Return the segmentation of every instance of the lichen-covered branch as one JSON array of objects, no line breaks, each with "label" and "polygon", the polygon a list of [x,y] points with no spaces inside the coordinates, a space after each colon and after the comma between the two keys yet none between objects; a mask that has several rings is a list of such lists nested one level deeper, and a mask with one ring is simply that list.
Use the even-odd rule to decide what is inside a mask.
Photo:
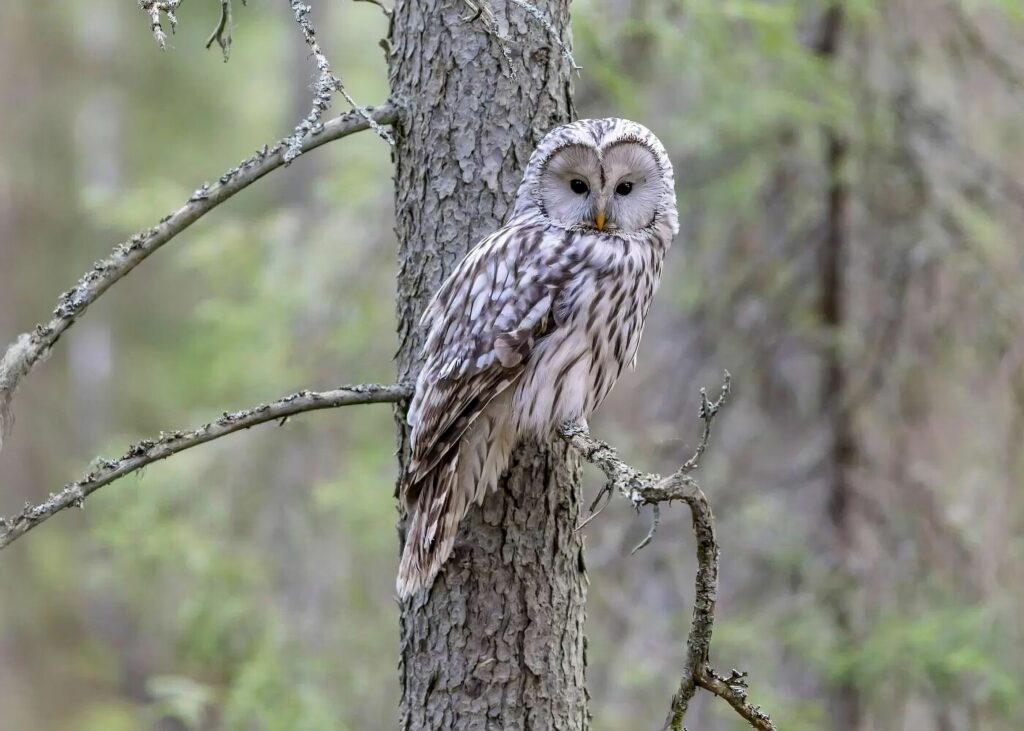
[{"label": "lichen-covered branch", "polygon": [[317,71],[313,86],[314,97],[310,112],[296,127],[294,132],[288,141],[284,162],[290,162],[303,152],[302,140],[309,134],[317,132],[321,124],[320,120],[330,105],[334,91],[340,92],[356,112],[362,115],[370,127],[381,137],[390,144],[394,144],[393,137],[379,122],[357,105],[340,80],[332,71],[330,63],[321,49],[309,16],[312,7],[298,0],[288,0],[296,21],[311,52]]},{"label": "lichen-covered branch", "polygon": [[166,16],[173,33],[177,23],[175,13],[182,0],[138,0],[139,7],[149,16],[151,31],[161,51],[166,49],[166,34],[163,29],[162,24],[161,14]]},{"label": "lichen-covered branch", "polygon": [[[271,147],[265,147],[224,174],[213,185],[205,183],[197,189],[182,207],[166,216],[155,226],[140,232],[115,248],[108,257],[96,263],[73,288],[61,295],[50,320],[19,336],[7,349],[0,361],[0,449],[12,423],[11,403],[15,391],[20,382],[49,351],[59,338],[95,300],[149,256],[215,207],[272,171],[285,165],[289,145],[283,141]],[[335,117],[301,139],[300,149],[305,151],[368,128],[370,118],[378,125],[392,124],[397,118],[397,109],[391,102],[381,106]]]},{"label": "lichen-covered branch", "polygon": [[[606,490],[618,490],[637,510],[650,504],[657,512],[659,504],[678,500],[686,502],[692,514],[697,546],[698,569],[696,577],[693,615],[687,640],[686,665],[677,690],[671,702],[671,711],[664,727],[673,731],[682,731],[685,712],[698,687],[703,688],[727,701],[752,727],[764,731],[774,731],[774,725],[763,711],[747,702],[746,675],[733,670],[728,679],[719,675],[710,667],[710,646],[714,623],[719,554],[712,511],[704,493],[689,473],[697,469],[707,447],[713,421],[728,397],[732,385],[727,371],[718,398],[711,402],[702,389],[700,415],[704,430],[694,454],[674,473],[667,477],[638,470],[620,461],[613,447],[590,436],[586,428],[578,424],[566,424],[561,430],[561,436],[578,450],[583,459],[601,469],[607,479]],[[653,531],[641,544],[641,548],[653,536]]]},{"label": "lichen-covered branch", "polygon": [[301,391],[273,402],[234,412],[226,412],[218,419],[188,431],[161,433],[157,438],[141,441],[133,445],[118,459],[97,459],[93,469],[81,479],[66,485],[59,493],[51,494],[48,500],[36,506],[27,504],[21,512],[8,518],[0,517],[0,550],[56,514],[70,507],[82,507],[86,497],[98,489],[155,462],[238,431],[305,412],[359,404],[396,403],[408,397],[412,390],[410,386],[402,384],[385,385],[365,384],[321,392]]},{"label": "lichen-covered branch", "polygon": [[[701,669],[697,679],[697,685],[728,702],[732,708],[754,728],[760,731],[776,731],[776,728],[768,715],[758,706],[750,704],[747,700],[747,673],[733,669],[728,677],[724,677],[716,673],[709,665],[705,664]],[[682,728],[676,725],[673,729]]]}]

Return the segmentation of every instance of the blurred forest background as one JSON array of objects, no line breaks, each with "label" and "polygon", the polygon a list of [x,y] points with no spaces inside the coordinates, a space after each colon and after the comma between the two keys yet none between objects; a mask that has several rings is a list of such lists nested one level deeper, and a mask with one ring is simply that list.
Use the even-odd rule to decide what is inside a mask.
[{"label": "blurred forest background", "polygon": [[[591,425],[637,467],[670,470],[697,441],[697,388],[716,388],[723,367],[734,373],[735,399],[720,420],[700,479],[717,513],[722,555],[714,665],[751,672],[752,695],[786,731],[1024,729],[1024,63],[1024,7],[1016,0],[850,0],[833,26],[825,3],[808,0],[575,0],[574,30],[579,116],[629,116],[648,125],[665,141],[676,166],[682,227],[648,325],[637,372],[627,375]],[[307,415],[198,448],[99,491],[85,511],[64,514],[0,554],[0,714],[11,731],[384,729],[394,726],[398,702],[394,426],[389,408],[371,405]],[[12,513],[80,475],[97,454],[118,455],[130,441],[294,391],[393,378],[395,249],[388,147],[369,132],[302,157],[201,221],[94,306],[18,393],[15,429],[0,455],[0,513]],[[219,12],[216,1],[184,3],[167,53],[157,51],[146,18],[130,0],[53,3],[5,0],[0,6],[0,333],[3,344],[48,314],[60,292],[129,233],[152,223],[253,150],[288,133],[309,108],[311,66],[285,2],[237,4],[231,61],[202,48]],[[629,555],[649,523],[618,500],[586,529],[590,582],[588,676],[595,731],[658,727],[682,665],[695,571],[688,510],[673,506],[651,546]],[[370,105],[386,99],[385,18],[374,4],[335,0],[313,4],[321,43],[357,100]],[[702,731],[743,728],[724,702],[699,693],[687,724]]]}]

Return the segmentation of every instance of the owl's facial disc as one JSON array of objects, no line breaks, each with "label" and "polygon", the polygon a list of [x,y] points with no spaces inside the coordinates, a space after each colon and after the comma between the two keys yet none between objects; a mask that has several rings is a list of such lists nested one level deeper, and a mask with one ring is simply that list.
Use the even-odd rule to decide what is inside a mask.
[{"label": "owl's facial disc", "polygon": [[619,230],[625,232],[635,232],[653,224],[664,194],[664,177],[655,156],[649,148],[639,142],[623,141],[614,143],[603,151],[602,167],[605,183],[602,193],[605,217]]},{"label": "owl's facial disc", "polygon": [[595,149],[581,144],[570,144],[554,152],[541,173],[537,197],[552,223],[569,228],[577,226],[584,222],[593,220],[593,210],[601,184],[600,163]]},{"label": "owl's facial disc", "polygon": [[641,143],[627,140],[613,143],[602,151],[580,144],[570,144],[554,152],[541,173],[538,197],[551,222],[567,228],[581,228],[607,232],[633,232],[644,228],[653,222],[663,192],[661,171],[652,152]]}]

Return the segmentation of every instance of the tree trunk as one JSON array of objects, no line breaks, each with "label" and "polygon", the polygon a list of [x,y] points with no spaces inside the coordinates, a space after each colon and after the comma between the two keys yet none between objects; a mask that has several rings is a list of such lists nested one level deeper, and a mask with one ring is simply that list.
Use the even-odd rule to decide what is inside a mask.
[{"label": "tree trunk", "polygon": [[[499,489],[465,518],[453,554],[426,598],[420,594],[404,604],[401,619],[402,729],[567,729],[585,729],[588,725],[583,628],[586,592],[581,539],[573,530],[579,515],[579,462],[560,444],[522,445]],[[512,38],[507,47],[515,68],[511,69],[485,10],[474,20],[475,10],[461,0],[398,0],[391,33],[390,75],[393,95],[405,108],[394,151],[396,167],[396,231],[399,242],[398,315],[400,378],[411,378],[416,372],[422,333],[417,326],[420,313],[445,277],[473,244],[500,226],[536,142],[551,127],[571,118],[570,67],[544,26],[513,3],[493,2],[498,33]],[[568,0],[540,0],[534,4],[547,14],[568,45]]]}]

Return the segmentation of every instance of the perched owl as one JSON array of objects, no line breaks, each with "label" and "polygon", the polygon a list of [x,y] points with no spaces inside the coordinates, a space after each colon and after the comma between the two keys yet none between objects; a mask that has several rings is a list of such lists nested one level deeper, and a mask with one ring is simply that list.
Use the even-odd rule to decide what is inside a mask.
[{"label": "perched owl", "polygon": [[672,166],[663,145],[648,129],[631,121],[616,118],[577,121],[549,131],[531,157],[513,207],[503,227],[477,244],[447,278],[423,314],[422,325],[429,328],[423,351],[425,359],[407,417],[411,430],[411,457],[401,490],[409,517],[397,582],[398,594],[404,598],[431,585],[452,550],[460,522],[473,501],[479,503],[496,484],[521,437],[549,437],[563,422],[587,418],[604,400],[627,363],[634,363],[645,319],[660,278],[663,260],[678,226]]}]

